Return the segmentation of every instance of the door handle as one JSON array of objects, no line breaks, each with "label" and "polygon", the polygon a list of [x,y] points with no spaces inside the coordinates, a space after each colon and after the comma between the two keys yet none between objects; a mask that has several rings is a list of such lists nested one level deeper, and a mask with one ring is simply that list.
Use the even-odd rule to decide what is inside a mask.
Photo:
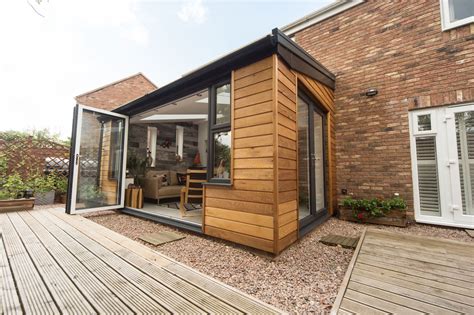
[{"label": "door handle", "polygon": [[81,155],[77,154],[76,155],[75,163],[76,162],[75,164],[78,165],[79,163],[80,156]]}]

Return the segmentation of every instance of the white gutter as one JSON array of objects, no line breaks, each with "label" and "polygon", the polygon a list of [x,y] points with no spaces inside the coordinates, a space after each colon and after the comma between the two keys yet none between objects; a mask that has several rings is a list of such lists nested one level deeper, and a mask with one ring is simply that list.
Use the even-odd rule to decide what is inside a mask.
[{"label": "white gutter", "polygon": [[285,26],[281,29],[287,36],[291,36],[300,31],[310,26],[318,23],[364,2],[366,0],[336,0],[335,2],[328,5],[296,21]]}]

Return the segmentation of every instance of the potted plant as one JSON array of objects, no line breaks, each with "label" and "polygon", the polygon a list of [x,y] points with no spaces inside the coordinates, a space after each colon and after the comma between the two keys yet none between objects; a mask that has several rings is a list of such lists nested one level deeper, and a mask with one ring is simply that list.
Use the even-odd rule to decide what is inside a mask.
[{"label": "potted plant", "polygon": [[23,196],[29,187],[23,180],[19,174],[14,174],[4,177],[0,184],[0,211],[27,210],[33,209],[35,202],[35,198],[23,198]]},{"label": "potted plant", "polygon": [[57,178],[55,184],[55,199],[60,203],[66,203],[67,192],[68,186],[68,181],[66,177],[61,176],[57,176]]},{"label": "potted plant", "polygon": [[147,165],[147,159],[141,159],[139,158],[135,155],[130,155],[127,159],[127,166],[128,172],[134,179],[134,183],[137,184],[138,182],[138,176],[141,176],[145,174],[145,172]]},{"label": "potted plant", "polygon": [[397,195],[393,198],[387,199],[371,198],[373,199],[356,199],[349,197],[343,200],[342,205],[339,209],[339,218],[344,220],[377,224],[405,227],[407,223],[406,210],[407,205],[405,200],[404,200]]},{"label": "potted plant", "polygon": [[34,193],[37,205],[45,205],[54,203],[55,189],[55,174],[50,174],[46,176],[37,175],[39,176],[34,176],[31,180],[32,186]]}]

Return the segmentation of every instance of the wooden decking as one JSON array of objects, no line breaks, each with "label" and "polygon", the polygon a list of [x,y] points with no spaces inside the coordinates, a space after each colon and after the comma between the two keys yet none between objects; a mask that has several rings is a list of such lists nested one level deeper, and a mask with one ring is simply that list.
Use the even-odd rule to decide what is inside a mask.
[{"label": "wooden decking", "polygon": [[185,313],[189,314],[204,313],[252,313],[267,314],[282,313],[276,309],[152,250],[147,247],[80,216],[70,216],[55,210],[37,210],[0,214],[0,287],[1,291],[0,313],[11,314],[21,313],[34,314],[74,314],[112,313],[116,314],[135,313]]},{"label": "wooden decking", "polygon": [[423,313],[440,314],[474,314],[474,244],[441,239],[386,232],[377,230],[369,230],[362,235],[332,310],[332,314],[385,314],[389,313],[408,314],[419,314]]}]

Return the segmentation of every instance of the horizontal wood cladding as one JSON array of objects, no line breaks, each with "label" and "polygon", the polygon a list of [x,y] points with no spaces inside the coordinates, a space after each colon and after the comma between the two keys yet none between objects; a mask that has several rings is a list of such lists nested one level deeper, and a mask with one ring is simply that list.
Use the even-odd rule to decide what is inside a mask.
[{"label": "horizontal wood cladding", "polygon": [[253,116],[258,114],[272,112],[273,108],[272,107],[272,101],[267,101],[267,102],[246,106],[248,107],[243,107],[236,109],[233,111],[235,119]]},{"label": "horizontal wood cladding", "polygon": [[275,201],[275,169],[274,84],[274,67],[273,56],[232,72],[232,89],[232,186],[226,187],[206,186],[205,191],[204,228],[205,234],[217,237],[270,252],[274,252],[275,246],[275,230],[280,228],[275,223],[276,206]]},{"label": "horizontal wood cladding", "polygon": [[233,210],[229,210],[221,208],[208,207],[206,211],[207,211],[207,216],[212,217],[219,218],[224,215],[227,219],[243,223],[260,226],[262,227],[273,228],[273,215],[264,215],[245,212]]},{"label": "horizontal wood cladding", "polygon": [[275,107],[277,114],[277,123],[276,130],[278,142],[276,148],[278,155],[278,176],[277,180],[278,194],[277,220],[278,224],[278,230],[277,251],[279,252],[296,240],[298,232],[298,218],[297,201],[298,197],[297,158],[297,143],[298,139],[297,130],[297,83],[296,76],[285,64],[278,60],[277,67],[277,89]]},{"label": "horizontal wood cladding", "polygon": [[273,144],[273,135],[265,135],[261,136],[254,136],[245,138],[235,139],[234,140],[234,147],[237,148],[251,148],[263,146],[272,146]]},{"label": "horizontal wood cladding", "polygon": [[216,228],[212,226],[206,226],[205,233],[208,235],[218,238],[227,240],[236,243],[259,249],[265,251],[269,252],[273,252],[273,241],[264,239],[259,237],[255,237],[239,233],[233,231],[225,230],[220,228]]},{"label": "horizontal wood cladding", "polygon": [[274,209],[273,204],[255,202],[235,200],[232,200],[216,198],[206,196],[206,207],[211,207],[224,209],[235,210],[239,210],[237,211],[252,213],[266,215],[273,215]]}]

